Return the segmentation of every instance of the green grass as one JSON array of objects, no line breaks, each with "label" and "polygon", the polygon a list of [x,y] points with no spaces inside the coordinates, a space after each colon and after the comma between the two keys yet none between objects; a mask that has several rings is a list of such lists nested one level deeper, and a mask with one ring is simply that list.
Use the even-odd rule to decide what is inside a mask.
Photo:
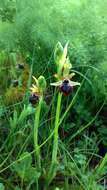
[{"label": "green grass", "polygon": [[[107,116],[106,112],[107,108],[107,63],[107,23],[106,0],[101,1],[81,0],[62,0],[56,1],[49,0],[39,1],[33,0],[29,1],[25,0],[10,1],[6,0],[1,0],[0,3],[0,190],[51,190],[105,190],[107,185],[106,179],[107,173],[107,154],[107,132],[106,128],[107,124]],[[70,96],[65,97],[60,92],[58,96],[58,87],[55,88],[49,85],[54,81],[54,74],[61,69],[56,67],[54,57],[54,47],[59,40],[63,45],[69,40],[68,50],[68,54],[73,67],[68,72],[75,72],[74,81],[78,81],[82,84],[74,89]],[[45,76],[47,83],[47,87],[43,95],[41,103],[33,107],[29,104],[30,88],[33,82],[32,75],[36,76],[37,78],[41,75]],[[16,64],[24,63],[25,68],[20,73],[16,68]],[[13,87],[13,82],[17,78],[19,82],[18,87]]]}]

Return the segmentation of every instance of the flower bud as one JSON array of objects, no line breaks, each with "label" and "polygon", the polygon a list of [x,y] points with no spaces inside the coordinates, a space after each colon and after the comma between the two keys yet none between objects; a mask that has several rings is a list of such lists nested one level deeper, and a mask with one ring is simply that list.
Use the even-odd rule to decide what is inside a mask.
[{"label": "flower bud", "polygon": [[62,46],[60,42],[58,42],[56,46],[54,56],[55,62],[57,65],[57,73],[60,77],[61,76],[63,67],[66,62],[68,62],[67,55],[67,51],[68,43],[66,43],[64,49]]},{"label": "flower bud", "polygon": [[54,59],[56,64],[59,64],[60,59],[62,58],[63,52],[63,48],[60,42],[59,41],[56,45],[54,55]]},{"label": "flower bud", "polygon": [[42,76],[41,75],[38,79],[38,86],[41,92],[43,92],[46,88],[46,81],[44,77]]}]

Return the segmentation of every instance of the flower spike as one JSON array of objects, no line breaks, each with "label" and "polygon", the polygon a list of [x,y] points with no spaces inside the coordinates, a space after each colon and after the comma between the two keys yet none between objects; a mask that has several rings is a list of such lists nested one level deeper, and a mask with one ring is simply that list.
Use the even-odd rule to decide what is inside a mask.
[{"label": "flower spike", "polygon": [[40,76],[37,80],[33,75],[33,78],[35,82],[35,84],[32,84],[32,87],[30,87],[31,92],[31,96],[29,98],[29,102],[33,105],[35,105],[39,99],[41,97],[42,97],[44,92],[46,88],[46,81],[44,77],[42,76]]},{"label": "flower spike", "polygon": [[58,44],[56,46],[54,55],[55,61],[57,65],[57,72],[54,76],[56,77],[57,81],[58,82],[54,82],[49,85],[51,85],[59,88],[60,92],[61,92],[65,95],[67,96],[68,95],[72,92],[74,86],[81,85],[79,84],[81,83],[77,82],[71,80],[72,78],[75,74],[76,73],[70,73],[71,67],[72,69],[72,64],[71,64],[68,56],[67,55],[68,41],[63,49],[62,45],[59,41]]}]

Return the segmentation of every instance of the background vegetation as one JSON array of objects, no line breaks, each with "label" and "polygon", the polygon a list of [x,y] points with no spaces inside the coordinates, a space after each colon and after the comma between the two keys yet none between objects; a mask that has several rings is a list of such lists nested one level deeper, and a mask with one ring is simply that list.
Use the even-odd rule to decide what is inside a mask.
[{"label": "background vegetation", "polygon": [[[71,96],[67,98],[63,97],[62,113],[66,110],[73,97],[76,97],[76,101],[74,101],[73,106],[68,113],[59,131],[59,150],[58,157],[60,162],[57,174],[51,185],[53,189],[75,189],[95,190],[106,189],[106,182],[107,168],[106,161],[102,167],[101,163],[107,152],[107,66],[107,13],[106,9],[107,5],[107,0],[59,0],[46,0],[42,1],[38,0],[0,0],[0,137],[0,179],[1,183],[0,190],[4,189],[8,190],[13,189],[17,190],[24,189],[35,189],[35,183],[36,179],[39,174],[36,170],[34,164],[34,155],[29,153],[33,151],[33,139],[34,109],[29,106],[29,87],[31,84],[31,75],[39,76],[43,74],[47,80],[48,84],[53,80],[53,74],[55,73],[54,58],[54,47],[59,40],[63,45],[69,40],[69,48],[68,52],[73,69],[77,74],[77,80],[81,82],[81,87],[78,91],[74,90]],[[55,112],[56,98],[53,94],[53,90],[50,86],[46,93],[46,98],[49,105],[44,103],[43,108],[43,117],[40,122],[39,140],[39,144],[46,140],[51,132],[51,127],[46,127],[52,125],[53,119]],[[43,175],[41,178],[40,184],[44,182],[45,173],[51,158],[51,139],[47,147],[46,143],[42,148],[42,154]],[[16,69],[18,63],[24,63],[25,70],[20,72]],[[18,87],[14,87],[13,82],[18,79],[19,83]],[[26,154],[28,156],[19,162],[16,161]],[[51,110],[52,97],[53,97],[54,105]],[[99,165],[99,172],[95,169]]]}]

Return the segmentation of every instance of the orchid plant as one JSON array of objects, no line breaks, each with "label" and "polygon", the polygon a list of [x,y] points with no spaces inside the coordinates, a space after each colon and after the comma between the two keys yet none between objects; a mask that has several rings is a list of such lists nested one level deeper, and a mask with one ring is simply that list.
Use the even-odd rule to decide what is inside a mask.
[{"label": "orchid plant", "polygon": [[34,129],[34,141],[35,155],[35,159],[38,171],[42,170],[41,169],[41,163],[40,148],[38,142],[38,131],[40,119],[41,107],[42,107],[43,97],[46,87],[46,81],[44,77],[42,76],[41,75],[38,79],[33,76],[34,82],[35,82],[30,89],[31,91],[31,95],[29,99],[29,102],[33,105],[35,105],[37,102],[38,104],[36,108],[35,114]]},{"label": "orchid plant", "polygon": [[56,115],[55,119],[54,136],[53,149],[52,154],[52,158],[50,170],[49,170],[47,178],[47,186],[49,185],[56,174],[57,166],[58,162],[57,161],[58,143],[58,132],[60,116],[61,106],[62,95],[68,96],[72,91],[74,86],[80,85],[80,83],[78,82],[73,81],[72,79],[75,74],[70,72],[72,68],[72,63],[71,65],[68,55],[67,57],[67,52],[68,44],[67,42],[65,46],[64,49],[59,41],[56,46],[54,54],[54,58],[57,69],[57,73],[54,75],[57,80],[56,82],[51,83],[51,85],[57,87],[59,91],[58,96],[57,102]]}]

